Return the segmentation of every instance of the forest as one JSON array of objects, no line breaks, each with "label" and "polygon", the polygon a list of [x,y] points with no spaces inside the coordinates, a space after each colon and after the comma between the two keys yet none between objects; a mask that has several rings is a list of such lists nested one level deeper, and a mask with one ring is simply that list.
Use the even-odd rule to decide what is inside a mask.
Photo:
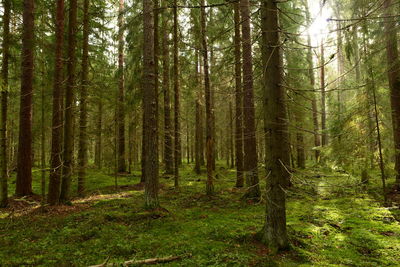
[{"label": "forest", "polygon": [[319,266],[400,266],[400,0],[34,0],[0,0],[0,266]]}]

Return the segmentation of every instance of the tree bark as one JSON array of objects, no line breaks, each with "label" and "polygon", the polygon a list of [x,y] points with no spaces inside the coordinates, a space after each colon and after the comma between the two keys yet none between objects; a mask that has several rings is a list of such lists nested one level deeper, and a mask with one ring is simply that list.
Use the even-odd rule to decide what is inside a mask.
[{"label": "tree bark", "polygon": [[78,195],[83,196],[85,192],[85,185],[86,171],[88,159],[88,134],[87,130],[88,126],[87,120],[88,114],[87,106],[88,90],[89,83],[88,79],[89,69],[89,7],[90,3],[89,0],[84,0],[83,15],[83,33],[82,54],[81,87],[80,110],[80,126],[79,139],[78,162]]},{"label": "tree bark", "polygon": [[[162,19],[162,53],[163,75],[163,84],[164,104],[164,150],[165,172],[168,176],[174,174],[173,147],[171,117],[171,111],[170,88],[170,68],[169,33],[168,29],[169,19],[170,12],[166,9],[164,9]],[[167,2],[163,2],[163,7],[166,7]]]},{"label": "tree bark", "polygon": [[180,118],[179,120],[180,112],[180,101],[179,74],[178,39],[178,21],[177,4],[177,0],[174,0],[173,16],[174,20],[173,32],[174,62],[173,70],[174,82],[174,127],[174,172],[174,182],[175,188],[179,188],[179,167],[181,163],[181,147],[180,124]]},{"label": "tree bark", "polygon": [[240,26],[241,22],[239,1],[234,4],[234,21],[235,25],[234,42],[235,66],[235,153],[237,174],[236,181],[236,187],[244,187],[243,164],[243,148],[243,94],[242,81],[241,48],[241,41]]},{"label": "tree bark", "polygon": [[1,186],[0,193],[0,207],[6,207],[8,204],[8,157],[7,153],[8,148],[7,139],[7,123],[8,101],[8,89],[9,63],[10,29],[11,0],[3,0],[3,33],[2,56],[2,63],[0,83],[1,95],[1,111],[0,120],[1,118],[0,127],[1,127],[0,132],[0,181],[1,179],[0,186]]},{"label": "tree bark", "polygon": [[205,92],[206,114],[206,148],[207,170],[207,174],[206,191],[207,195],[214,195],[214,179],[213,168],[214,154],[213,121],[212,100],[211,93],[209,72],[208,53],[207,45],[206,24],[205,1],[201,0],[201,16],[200,21],[201,33],[202,51],[204,71],[204,86]]},{"label": "tree bark", "polygon": [[144,121],[146,122],[143,126],[144,138],[143,142],[144,150],[146,151],[144,160],[145,180],[145,207],[148,209],[154,209],[159,207],[158,192],[159,177],[158,144],[157,142],[158,138],[157,109],[157,99],[155,84],[155,73],[154,50],[154,6],[152,0],[143,0],[143,21],[144,29],[143,66],[143,93]]},{"label": "tree bark", "polygon": [[266,199],[266,218],[265,225],[262,232],[262,241],[274,252],[289,248],[288,240],[286,228],[286,197],[284,188],[288,185],[287,184],[289,174],[285,166],[289,166],[289,154],[287,149],[281,149],[287,146],[288,134],[285,91],[282,86],[283,80],[282,65],[283,61],[281,47],[278,11],[277,4],[274,0],[263,0],[262,11],[262,36],[263,82],[264,102],[264,120],[266,147],[267,152],[266,157],[267,188]]},{"label": "tree bark", "polygon": [[124,13],[125,11],[124,0],[119,0],[118,28],[118,77],[119,81],[118,86],[118,95],[117,118],[117,150],[118,156],[117,165],[118,163],[117,169],[120,174],[126,172],[126,164],[125,141],[125,86],[124,63],[124,49],[125,45],[124,38]]},{"label": "tree bark", "polygon": [[[387,70],[389,83],[392,114],[393,134],[394,138],[395,154],[395,166],[396,176],[395,187],[400,188],[400,65],[398,48],[397,35],[396,20],[393,18],[387,18],[385,24],[386,46],[387,56],[388,72]],[[392,9],[392,0],[384,0],[385,15],[389,17],[393,14]]]},{"label": "tree bark", "polygon": [[21,65],[21,84],[20,107],[19,134],[17,167],[16,190],[16,195],[21,196],[32,195],[32,113],[33,81],[34,59],[34,0],[23,0],[23,25],[22,42]]},{"label": "tree bark", "polygon": [[325,76],[325,68],[324,49],[324,45],[322,40],[321,42],[321,52],[320,59],[321,71],[320,75],[321,83],[321,119],[322,139],[322,144],[323,148],[324,146],[328,145],[327,131],[326,126],[326,105]]},{"label": "tree bark", "polygon": [[48,197],[47,202],[51,205],[56,205],[59,201],[61,176],[62,164],[61,158],[62,150],[61,144],[62,136],[62,102],[63,98],[62,94],[63,72],[63,53],[64,31],[64,0],[57,0],[56,5],[56,25],[55,29],[56,33],[55,54],[55,61],[53,87],[52,135],[51,144],[50,174],[48,189]]},{"label": "tree bark", "polygon": [[243,76],[243,87],[244,95],[243,99],[244,129],[244,174],[247,186],[248,186],[245,198],[254,199],[260,199],[260,191],[258,173],[258,160],[256,138],[255,113],[254,100],[253,75],[252,50],[251,30],[250,23],[250,5],[249,0],[240,0],[240,9],[242,21],[242,36]]},{"label": "tree bark", "polygon": [[60,198],[60,202],[68,202],[70,198],[70,191],[73,167],[74,143],[74,108],[75,104],[74,102],[75,80],[76,56],[75,52],[76,48],[77,15],[77,0],[69,0],[69,14],[68,37],[67,62],[67,77],[65,95],[65,118],[64,137],[62,178]]}]

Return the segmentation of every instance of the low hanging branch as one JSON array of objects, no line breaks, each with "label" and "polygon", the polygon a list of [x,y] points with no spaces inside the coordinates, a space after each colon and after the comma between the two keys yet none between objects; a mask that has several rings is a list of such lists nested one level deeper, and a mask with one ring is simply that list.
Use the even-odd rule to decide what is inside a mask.
[{"label": "low hanging branch", "polygon": [[146,265],[150,265],[155,264],[173,262],[171,261],[179,260],[183,258],[188,258],[192,257],[192,254],[185,254],[187,255],[175,256],[170,256],[162,258],[153,258],[141,260],[132,260],[126,261],[122,263],[108,263],[108,258],[104,263],[97,265],[92,265],[88,267],[98,267],[117,266],[121,266],[119,265],[125,266]]}]

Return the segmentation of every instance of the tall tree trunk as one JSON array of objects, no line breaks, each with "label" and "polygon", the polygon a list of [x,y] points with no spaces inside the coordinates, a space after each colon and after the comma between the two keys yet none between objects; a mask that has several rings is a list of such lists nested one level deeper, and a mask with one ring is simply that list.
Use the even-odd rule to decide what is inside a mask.
[{"label": "tall tree trunk", "polygon": [[207,45],[206,24],[205,1],[201,0],[201,16],[200,21],[201,33],[202,51],[204,71],[204,86],[205,92],[206,114],[206,148],[207,170],[207,174],[206,191],[207,195],[214,195],[214,181],[213,166],[214,156],[213,149],[214,151],[213,124],[213,114],[211,103],[212,99],[211,95],[210,80],[209,73],[208,52]]},{"label": "tall tree trunk", "polygon": [[388,77],[390,90],[390,94],[392,114],[392,119],[394,140],[395,150],[395,165],[396,177],[395,186],[400,190],[400,65],[398,47],[396,22],[395,18],[390,18],[393,14],[392,10],[393,6],[392,0],[384,0],[385,15],[389,18],[386,19],[385,27],[386,41],[387,58],[388,70]]},{"label": "tall tree trunk", "polygon": [[230,158],[230,166],[227,166],[233,169],[234,167],[234,139],[233,114],[232,101],[229,101],[229,153],[228,157]]},{"label": "tall tree trunk", "polygon": [[54,205],[58,204],[60,192],[60,188],[62,164],[61,158],[62,150],[61,142],[62,138],[62,102],[63,98],[62,94],[63,72],[63,56],[64,28],[64,0],[57,0],[56,7],[56,23],[55,32],[56,36],[55,51],[55,61],[53,87],[52,135],[51,144],[50,174],[48,189],[48,202],[50,205]]},{"label": "tall tree trunk", "polygon": [[321,53],[320,57],[321,57],[320,61],[321,69],[321,73],[320,77],[321,81],[321,118],[322,138],[322,145],[323,147],[327,145],[328,143],[327,133],[326,124],[326,105],[325,76],[325,68],[324,49],[324,45],[322,40],[321,43]]},{"label": "tall tree trunk", "polygon": [[117,170],[120,174],[126,172],[126,164],[125,141],[125,92],[124,57],[124,49],[125,45],[124,40],[124,13],[125,11],[124,0],[119,0],[118,30],[118,76],[119,80],[118,89],[118,95],[117,118],[117,146],[118,144],[117,150],[118,156],[117,165]]},{"label": "tall tree trunk", "polygon": [[[196,120],[195,129],[195,166],[194,170],[196,174],[200,174],[201,172],[201,153],[204,153],[201,149],[202,133],[203,129],[202,128],[202,119],[201,104],[201,100],[202,96],[200,88],[199,89],[196,95],[195,108],[195,122]],[[201,80],[199,66],[199,62],[200,58],[198,49],[196,49],[196,67],[195,71],[196,75],[196,80],[197,84],[201,85]]]},{"label": "tall tree trunk", "polygon": [[0,191],[0,207],[6,207],[8,204],[8,157],[7,153],[8,148],[7,143],[7,122],[8,100],[8,91],[9,61],[10,30],[10,24],[11,2],[10,0],[3,0],[3,35],[2,56],[1,81],[0,85],[1,93],[1,113],[0,120],[1,118],[0,127],[1,127],[0,132],[0,177],[1,182],[0,183],[1,188]]},{"label": "tall tree trunk", "polygon": [[254,100],[253,75],[252,50],[252,46],[250,22],[250,5],[249,0],[240,0],[240,9],[242,21],[242,35],[243,73],[243,84],[244,96],[243,100],[244,108],[243,106],[244,122],[244,175],[248,188],[245,197],[251,199],[258,199],[260,196],[260,191],[258,173],[258,160],[256,138],[255,113]]},{"label": "tall tree trunk", "polygon": [[74,99],[76,56],[75,52],[76,46],[77,13],[77,0],[69,0],[69,14],[68,37],[67,62],[67,75],[65,95],[65,116],[63,158],[62,178],[60,198],[60,202],[68,202],[70,198],[70,191],[73,166],[74,144],[74,109],[75,103]]},{"label": "tall tree trunk", "polygon": [[[162,53],[163,75],[163,84],[164,104],[164,150],[165,172],[168,176],[174,174],[173,147],[172,133],[171,118],[171,111],[170,88],[170,69],[169,32],[169,17],[170,13],[168,9],[164,9],[162,17]],[[166,7],[167,2],[163,2],[163,7]]]},{"label": "tall tree trunk", "polygon": [[103,125],[102,127],[103,109],[103,105],[101,97],[98,101],[98,108],[96,124],[96,132],[95,151],[95,164],[98,169],[102,169],[102,131]]},{"label": "tall tree trunk", "polygon": [[278,13],[277,3],[273,0],[263,0],[262,11],[262,53],[263,65],[264,119],[266,147],[266,172],[268,177],[267,181],[266,210],[266,219],[264,227],[262,231],[262,241],[274,252],[280,250],[287,249],[289,245],[286,228],[286,195],[284,189],[287,185],[289,174],[285,166],[289,165],[289,150],[281,148],[287,147],[288,133],[286,108],[285,91],[282,86],[283,80],[282,64],[283,60],[282,56]]},{"label": "tall tree trunk", "polygon": [[173,18],[174,18],[173,34],[174,58],[173,74],[174,78],[174,124],[175,126],[174,131],[174,162],[175,160],[174,169],[174,180],[175,188],[179,188],[179,167],[181,163],[181,147],[180,124],[180,99],[179,76],[179,72],[178,37],[178,21],[177,4],[177,0],[174,0]]},{"label": "tall tree trunk", "polygon": [[86,171],[88,159],[87,151],[88,149],[88,134],[87,129],[88,125],[87,121],[88,113],[87,106],[88,90],[89,58],[89,4],[89,0],[84,0],[83,15],[83,33],[82,54],[81,87],[80,110],[80,126],[79,139],[78,162],[78,195],[83,197],[85,190],[85,185]]},{"label": "tall tree trunk", "polygon": [[146,122],[143,126],[144,136],[143,145],[146,152],[144,161],[145,179],[145,206],[149,209],[154,209],[159,207],[158,193],[159,181],[158,182],[159,175],[158,142],[157,107],[155,81],[154,43],[154,6],[152,0],[143,0],[144,45],[143,50],[143,95],[144,121]]},{"label": "tall tree trunk", "polygon": [[234,4],[234,20],[235,26],[234,43],[235,65],[235,153],[237,174],[236,181],[236,187],[243,187],[244,185],[243,166],[244,168],[243,161],[244,154],[243,149],[243,97],[241,61],[241,41],[240,26],[241,22],[239,1]]},{"label": "tall tree trunk", "polygon": [[32,113],[33,81],[34,59],[34,0],[24,0],[23,5],[23,25],[22,42],[21,65],[21,84],[20,107],[19,136],[17,166],[16,191],[16,196],[24,196],[32,194]]}]

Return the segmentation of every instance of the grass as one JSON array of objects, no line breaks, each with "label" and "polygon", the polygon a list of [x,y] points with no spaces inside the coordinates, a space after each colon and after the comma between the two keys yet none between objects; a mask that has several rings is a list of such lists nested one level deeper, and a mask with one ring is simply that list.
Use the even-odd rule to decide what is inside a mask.
[{"label": "grass", "polygon": [[[384,208],[380,205],[378,177],[372,179],[370,189],[365,192],[357,186],[357,178],[327,170],[313,169],[296,173],[294,177],[295,187],[288,192],[287,220],[292,249],[288,252],[275,256],[269,255],[268,250],[252,237],[263,225],[265,208],[263,203],[253,204],[240,200],[243,190],[234,189],[235,171],[219,167],[215,198],[205,197],[205,175],[197,176],[192,171],[192,166],[185,165],[181,171],[181,187],[179,191],[173,190],[173,179],[161,178],[162,188],[160,195],[161,205],[169,212],[161,211],[149,213],[143,210],[143,191],[114,192],[114,177],[91,169],[88,176],[88,188],[90,193],[103,195],[74,202],[74,207],[47,210],[26,215],[0,219],[0,266],[83,266],[102,263],[109,257],[109,262],[122,262],[126,260],[193,254],[191,257],[165,264],[167,266],[399,266],[400,252],[400,225],[396,219],[400,214],[398,210]],[[137,172],[133,177],[120,177],[118,183],[125,185],[138,183],[140,177]],[[34,183],[35,192],[39,193],[37,186],[40,179],[36,177]]]}]

